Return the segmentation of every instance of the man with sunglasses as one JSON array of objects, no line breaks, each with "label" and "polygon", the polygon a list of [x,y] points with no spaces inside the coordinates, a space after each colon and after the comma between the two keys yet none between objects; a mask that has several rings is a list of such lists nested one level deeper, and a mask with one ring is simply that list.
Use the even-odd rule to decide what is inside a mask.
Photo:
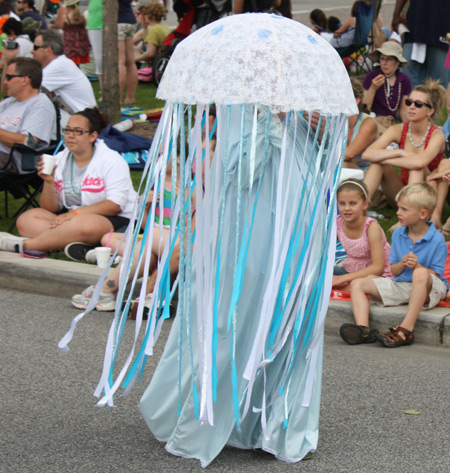
[{"label": "man with sunglasses", "polygon": [[39,92],[42,76],[42,67],[36,60],[29,58],[14,58],[10,61],[2,78],[3,88],[8,97],[0,102],[0,169],[6,168],[19,173],[23,173],[20,164],[20,156],[13,155],[13,160],[9,163],[10,150],[14,143],[24,144],[36,150],[44,149],[48,145],[52,133],[55,127],[55,111],[51,102],[44,94]]},{"label": "man with sunglasses", "polygon": [[[42,86],[48,91],[55,94],[58,99],[58,105],[70,114],[89,108],[96,107],[96,102],[92,87],[88,79],[82,71],[68,58],[63,53],[64,48],[62,36],[57,31],[48,30],[38,34],[34,40],[33,57],[41,63],[43,68],[43,75]],[[69,117],[67,117],[64,123],[62,120],[62,126],[64,126]]]}]

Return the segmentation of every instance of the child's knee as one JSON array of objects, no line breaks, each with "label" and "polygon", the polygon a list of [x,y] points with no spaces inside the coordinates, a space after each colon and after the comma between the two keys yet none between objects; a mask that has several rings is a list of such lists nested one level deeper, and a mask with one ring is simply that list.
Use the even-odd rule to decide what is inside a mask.
[{"label": "child's knee", "polygon": [[430,273],[427,268],[420,267],[413,270],[412,279],[413,284],[431,283],[432,278]]},{"label": "child's knee", "polygon": [[350,283],[350,289],[349,287],[350,292],[361,291],[365,290],[363,288],[363,286],[364,278],[359,278],[352,280]]}]

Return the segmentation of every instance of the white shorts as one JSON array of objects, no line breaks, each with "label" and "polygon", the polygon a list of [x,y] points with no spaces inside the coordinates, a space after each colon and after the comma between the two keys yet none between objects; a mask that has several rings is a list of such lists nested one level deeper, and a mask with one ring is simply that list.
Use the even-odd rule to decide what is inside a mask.
[{"label": "white shorts", "polygon": [[103,74],[102,58],[103,60],[103,43],[102,30],[96,30],[88,30],[88,35],[91,45],[94,58],[95,66],[95,72],[98,76]]},{"label": "white shorts", "polygon": [[[392,279],[383,277],[373,279],[381,298],[381,305],[386,306],[397,306],[409,303],[411,291],[412,291],[412,283],[393,281]],[[447,287],[444,282],[433,274],[431,274],[432,280],[432,286],[429,295],[429,301],[424,306],[425,309],[430,309],[436,306],[440,301],[444,299],[448,291]]]}]

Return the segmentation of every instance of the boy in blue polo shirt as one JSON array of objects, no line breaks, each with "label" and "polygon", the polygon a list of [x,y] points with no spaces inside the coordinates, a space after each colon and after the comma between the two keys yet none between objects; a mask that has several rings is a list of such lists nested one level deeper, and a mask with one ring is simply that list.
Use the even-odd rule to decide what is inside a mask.
[{"label": "boy in blue polo shirt", "polygon": [[[446,296],[449,286],[443,274],[448,251],[444,238],[428,220],[432,213],[436,204],[436,191],[428,184],[424,182],[406,186],[395,196],[398,207],[397,215],[401,226],[393,232],[390,256],[391,271],[394,275],[393,279],[371,276],[354,280],[350,288],[352,308],[356,324],[343,324],[340,329],[341,336],[348,344],[371,343],[377,340],[387,347],[396,347],[404,345],[411,345],[414,341],[414,327],[423,306],[428,309],[435,306]],[[377,330],[369,327],[369,315],[370,303],[365,295],[369,295],[382,305],[389,306],[408,304],[408,310],[401,324],[383,335],[379,334]]]}]

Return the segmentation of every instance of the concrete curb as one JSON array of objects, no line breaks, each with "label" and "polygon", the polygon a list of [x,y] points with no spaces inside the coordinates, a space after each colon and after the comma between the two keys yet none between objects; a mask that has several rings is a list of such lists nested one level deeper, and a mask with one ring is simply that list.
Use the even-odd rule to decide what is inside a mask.
[{"label": "concrete curb", "polygon": [[70,300],[73,294],[80,293],[84,288],[97,282],[102,273],[101,269],[94,265],[52,259],[48,258],[38,259],[26,258],[14,253],[4,252],[0,251],[0,282],[2,287],[31,293],[43,294],[63,298]]},{"label": "concrete curb", "polygon": [[[81,292],[84,288],[97,282],[102,273],[101,269],[93,265],[47,258],[41,259],[35,259],[25,258],[17,254],[0,251],[0,281],[1,287],[30,293],[42,294],[66,299],[68,304],[73,295]],[[450,307],[448,308],[436,308],[426,311],[422,311],[416,326],[415,339],[418,343],[429,345],[450,347]],[[388,308],[372,305],[371,310],[371,325],[381,332],[387,331],[390,327],[399,325],[406,312],[406,306]],[[350,302],[337,301],[331,300],[329,307],[326,323],[326,330],[337,334],[340,326],[344,323],[353,321],[352,312]]]}]

